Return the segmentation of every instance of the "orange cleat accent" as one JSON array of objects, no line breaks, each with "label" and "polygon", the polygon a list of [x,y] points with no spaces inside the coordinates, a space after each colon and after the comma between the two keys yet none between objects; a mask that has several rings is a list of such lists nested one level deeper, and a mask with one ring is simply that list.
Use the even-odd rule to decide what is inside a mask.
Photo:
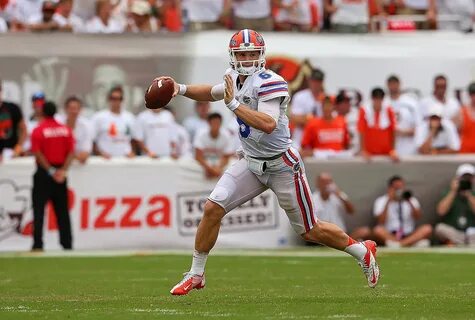
[{"label": "orange cleat accent", "polygon": [[367,248],[367,252],[363,258],[358,263],[362,269],[366,277],[368,282],[368,286],[372,288],[376,287],[379,279],[380,272],[379,267],[376,261],[376,248],[377,246],[375,242],[370,240],[367,240],[361,243]]},{"label": "orange cleat accent", "polygon": [[171,289],[170,293],[173,295],[184,295],[188,294],[191,290],[195,289],[199,290],[205,287],[205,278],[204,273],[202,276],[198,275],[195,275],[188,272],[184,274],[184,278],[176,285]]}]

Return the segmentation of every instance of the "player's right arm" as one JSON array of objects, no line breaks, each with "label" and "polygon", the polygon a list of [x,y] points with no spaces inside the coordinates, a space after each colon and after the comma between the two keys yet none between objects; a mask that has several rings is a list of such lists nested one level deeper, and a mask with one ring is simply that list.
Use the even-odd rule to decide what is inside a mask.
[{"label": "player's right arm", "polygon": [[190,85],[178,84],[173,78],[169,77],[160,77],[155,80],[166,79],[171,79],[174,83],[174,90],[173,97],[178,95],[182,95],[193,100],[198,101],[216,101],[224,99],[224,84],[219,84],[212,86],[213,85],[202,84]]}]

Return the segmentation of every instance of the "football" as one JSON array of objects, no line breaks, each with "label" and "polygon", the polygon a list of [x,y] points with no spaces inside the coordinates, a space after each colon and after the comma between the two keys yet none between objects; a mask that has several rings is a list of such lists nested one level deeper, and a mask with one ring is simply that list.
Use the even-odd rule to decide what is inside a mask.
[{"label": "football", "polygon": [[149,87],[145,94],[145,106],[150,109],[156,109],[165,107],[169,103],[172,98],[174,90],[174,84],[173,80],[167,79],[162,79],[158,80],[154,80]]}]

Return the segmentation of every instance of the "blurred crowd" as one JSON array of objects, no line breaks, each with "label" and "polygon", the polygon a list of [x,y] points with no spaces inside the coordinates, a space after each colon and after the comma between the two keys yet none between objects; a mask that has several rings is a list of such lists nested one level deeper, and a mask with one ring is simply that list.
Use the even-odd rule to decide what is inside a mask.
[{"label": "blurred crowd", "polygon": [[469,0],[298,0],[80,0],[0,0],[0,32],[53,31],[84,33],[136,33],[197,31],[220,29],[241,29],[248,28],[260,31],[283,31],[357,33],[388,30],[403,31],[422,29],[447,29],[471,31],[475,16],[475,0]]}]

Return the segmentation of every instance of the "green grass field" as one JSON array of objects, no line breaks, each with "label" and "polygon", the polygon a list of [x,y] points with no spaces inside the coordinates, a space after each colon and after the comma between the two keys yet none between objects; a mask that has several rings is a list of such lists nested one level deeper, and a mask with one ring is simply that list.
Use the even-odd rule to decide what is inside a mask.
[{"label": "green grass field", "polygon": [[[406,253],[382,253],[379,258],[382,274],[379,286],[375,289],[368,288],[362,273],[353,258],[341,255],[333,256],[210,256],[207,267],[207,286],[204,290],[192,292],[186,297],[172,297],[168,291],[181,277],[181,273],[189,267],[190,255],[157,255],[106,257],[22,257],[0,256],[0,319],[212,319],[216,318],[237,319],[475,319],[475,254]],[[316,249],[310,252],[329,252]]]}]

